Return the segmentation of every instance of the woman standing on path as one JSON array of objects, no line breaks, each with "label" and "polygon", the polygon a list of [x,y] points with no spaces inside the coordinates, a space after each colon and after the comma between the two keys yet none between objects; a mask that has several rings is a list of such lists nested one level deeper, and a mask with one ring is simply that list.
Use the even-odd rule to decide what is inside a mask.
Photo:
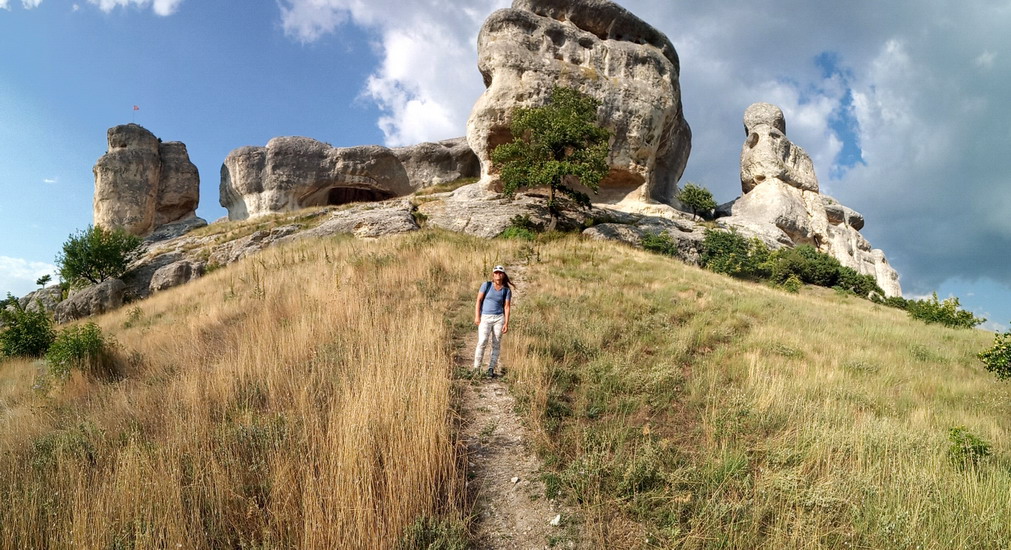
[{"label": "woman standing on path", "polygon": [[495,266],[492,275],[492,280],[482,284],[476,299],[475,308],[475,323],[478,327],[478,341],[474,361],[474,369],[481,369],[484,353],[490,336],[492,348],[487,374],[494,378],[500,352],[501,336],[508,332],[511,300],[511,289],[512,285],[503,266]]}]

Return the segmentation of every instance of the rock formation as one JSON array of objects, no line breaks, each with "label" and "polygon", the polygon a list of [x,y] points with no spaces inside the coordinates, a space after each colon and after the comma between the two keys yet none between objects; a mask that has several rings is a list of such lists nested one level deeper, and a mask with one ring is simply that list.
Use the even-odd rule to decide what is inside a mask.
[{"label": "rock formation", "polygon": [[[883,251],[873,249],[858,231],[864,226],[864,218],[858,213],[821,194],[811,158],[803,149],[787,139],[785,118],[778,107],[763,102],[749,106],[744,115],[746,138],[741,155],[741,182],[743,195],[728,207],[732,215],[719,220],[761,238],[773,246],[810,244],[860,273],[873,275],[888,297],[901,295],[897,272],[887,263]],[[726,211],[727,205],[722,205],[717,211]]]},{"label": "rock formation", "polygon": [[690,150],[691,131],[682,114],[678,56],[667,37],[620,6],[606,0],[515,0],[511,9],[498,10],[485,21],[478,39],[479,66],[487,89],[474,106],[468,121],[467,139],[481,162],[483,180],[492,184],[495,172],[489,157],[496,146],[511,140],[511,114],[515,108],[544,105],[555,86],[573,87],[601,102],[597,118],[613,135],[609,158],[610,172],[603,180],[599,196],[593,197],[594,202],[615,203],[626,200],[675,204],[674,196]]},{"label": "rock formation", "polygon": [[239,220],[271,213],[292,211],[308,207],[383,200],[406,195],[426,186],[478,175],[477,159],[461,139],[422,144],[393,150],[380,146],[337,148],[310,138],[300,137],[279,137],[269,141],[266,147],[243,147],[230,152],[221,169],[220,202],[228,211],[229,220]]},{"label": "rock formation", "polygon": [[183,220],[195,219],[195,212],[199,199],[199,175],[196,167],[190,162],[185,144],[178,142],[162,142],[148,130],[136,124],[126,124],[108,129],[108,151],[98,160],[93,170],[95,178],[94,223],[107,228],[121,228],[133,234],[143,236],[149,234],[160,226]]}]

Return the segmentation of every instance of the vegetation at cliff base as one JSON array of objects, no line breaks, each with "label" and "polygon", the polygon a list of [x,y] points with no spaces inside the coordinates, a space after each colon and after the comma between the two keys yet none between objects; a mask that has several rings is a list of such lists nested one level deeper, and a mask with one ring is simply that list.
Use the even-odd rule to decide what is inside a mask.
[{"label": "vegetation at cliff base", "polygon": [[88,228],[70,236],[63,246],[56,260],[61,280],[73,286],[83,286],[89,283],[96,284],[111,278],[118,278],[124,274],[130,262],[142,244],[142,239],[121,229],[106,229],[100,226],[89,226]]},{"label": "vegetation at cliff base", "polygon": [[538,107],[516,109],[512,114],[511,130],[513,141],[497,146],[490,156],[498,169],[505,195],[511,195],[521,188],[549,187],[548,209],[554,214],[557,207],[556,191],[570,196],[578,205],[589,206],[590,198],[574,186],[579,184],[594,191],[598,190],[600,182],[608,172],[607,160],[609,132],[598,125],[597,118],[598,101],[572,88],[554,87],[549,103]]}]

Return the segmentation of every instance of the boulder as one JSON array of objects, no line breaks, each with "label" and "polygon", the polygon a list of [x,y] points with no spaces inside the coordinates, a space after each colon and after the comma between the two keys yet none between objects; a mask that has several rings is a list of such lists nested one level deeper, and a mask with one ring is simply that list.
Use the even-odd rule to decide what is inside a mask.
[{"label": "boulder", "polygon": [[439,184],[452,182],[464,178],[476,178],[480,176],[480,162],[469,146],[465,137],[431,143],[426,143],[405,147],[393,148],[392,152],[403,164],[412,188],[419,189]]},{"label": "boulder", "polygon": [[[550,214],[546,206],[546,197],[535,194],[517,194],[513,199],[488,191],[482,183],[476,183],[459,188],[446,198],[420,204],[416,210],[427,219],[428,225],[448,230],[486,238],[496,237],[512,225],[512,220],[518,216],[526,216],[534,226],[543,228],[549,225]],[[590,218],[592,213],[569,208],[562,208],[556,227],[561,230],[579,228]]]},{"label": "boulder", "polygon": [[338,234],[351,234],[361,238],[374,238],[389,235],[417,231],[420,227],[412,214],[414,207],[406,198],[376,203],[358,205],[332,212],[328,218],[316,227],[298,234],[296,238],[320,237]]},{"label": "boulder", "polygon": [[226,158],[221,168],[220,204],[227,209],[229,220],[240,220],[273,213],[293,211],[309,207],[384,200],[405,195],[415,191],[403,163],[390,149],[380,146],[337,148],[310,138],[302,137],[278,137],[270,140],[265,147],[242,147],[231,152]]},{"label": "boulder", "polygon": [[154,272],[149,286],[152,293],[168,289],[186,283],[203,275],[205,264],[202,262],[184,260],[165,265]]},{"label": "boulder", "polygon": [[679,80],[679,60],[671,42],[663,34],[623,8],[606,0],[516,0],[510,9],[496,11],[485,21],[478,38],[479,67],[487,88],[472,109],[468,123],[467,140],[481,162],[483,183],[494,187],[496,170],[489,158],[494,147],[512,140],[510,127],[513,110],[546,104],[555,85],[572,87],[600,101],[597,120],[613,134],[608,162],[610,169],[593,201],[615,204],[624,200],[676,204],[674,197],[690,151],[691,131],[683,116]]},{"label": "boulder", "polygon": [[787,139],[785,118],[780,108],[767,103],[755,103],[744,112],[744,123],[746,136],[741,155],[741,180],[743,195],[734,201],[717,207],[717,214],[731,214],[718,220],[721,225],[739,230],[744,235],[757,237],[773,247],[809,244],[839,260],[841,264],[864,274],[873,275],[888,297],[901,295],[897,272],[888,264],[882,251],[874,249],[859,232],[865,222],[863,216],[832,198],[821,194],[812,160],[804,150]]},{"label": "boulder", "polygon": [[195,212],[199,199],[199,175],[197,169],[190,161],[184,144],[179,142],[163,143],[148,130],[136,124],[126,124],[108,129],[108,151],[98,160],[93,170],[95,178],[94,223],[107,228],[121,228],[135,235],[147,235],[159,226],[195,216]]},{"label": "boulder", "polygon": [[124,301],[125,283],[119,279],[110,279],[101,283],[91,286],[71,295],[65,300],[59,303],[55,308],[54,317],[57,323],[64,323],[90,316],[104,313],[120,307]]},{"label": "boulder", "polygon": [[705,234],[705,228],[687,220],[663,218],[652,216],[645,216],[637,222],[632,224],[610,223],[597,224],[584,230],[583,235],[588,238],[595,240],[608,240],[622,242],[637,247],[642,247],[643,238],[649,235],[667,235],[675,244],[677,257],[686,262],[695,265],[700,263],[700,253]]},{"label": "boulder", "polygon": [[63,298],[62,293],[62,289],[58,286],[50,286],[32,292],[19,299],[19,305],[27,311],[36,311],[41,309],[49,313],[54,312],[56,307]]}]

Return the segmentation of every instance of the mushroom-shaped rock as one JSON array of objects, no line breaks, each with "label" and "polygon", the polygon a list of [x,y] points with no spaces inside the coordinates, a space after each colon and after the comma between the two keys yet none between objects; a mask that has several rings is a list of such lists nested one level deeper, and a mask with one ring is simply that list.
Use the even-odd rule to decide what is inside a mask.
[{"label": "mushroom-shaped rock", "polygon": [[423,143],[412,146],[393,148],[393,153],[403,164],[412,188],[418,189],[466,178],[475,178],[480,176],[480,163],[464,137],[435,142]]},{"label": "mushroom-shaped rock", "polygon": [[613,134],[608,161],[610,168],[594,201],[615,203],[627,199],[672,204],[690,151],[691,131],[682,113],[678,56],[665,35],[623,8],[607,0],[516,0],[510,9],[496,11],[485,21],[478,38],[479,66],[487,88],[473,108],[469,118],[467,139],[482,164],[482,179],[491,185],[497,171],[490,161],[493,148],[512,139],[510,127],[514,109],[546,104],[555,86],[572,87],[600,101],[597,120]]}]

